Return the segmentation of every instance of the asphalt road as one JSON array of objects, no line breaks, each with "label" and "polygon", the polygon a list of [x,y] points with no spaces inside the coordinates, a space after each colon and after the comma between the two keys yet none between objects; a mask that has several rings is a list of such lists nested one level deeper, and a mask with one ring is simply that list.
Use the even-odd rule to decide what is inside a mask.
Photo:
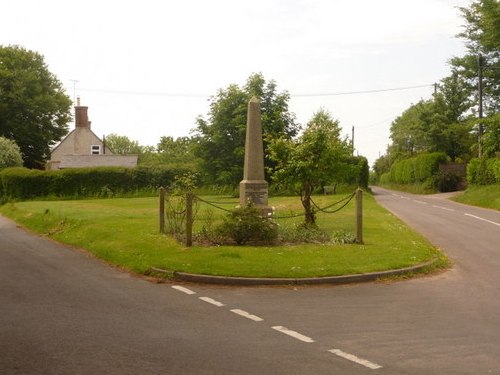
[{"label": "asphalt road", "polygon": [[11,222],[0,217],[0,374],[329,374],[500,374],[500,213],[457,204],[435,196],[421,197],[375,189],[379,202],[426,236],[449,255],[455,264],[452,269],[438,275],[406,281],[339,286],[246,288],[194,285],[156,284],[114,269],[80,251],[39,238],[18,228]]}]

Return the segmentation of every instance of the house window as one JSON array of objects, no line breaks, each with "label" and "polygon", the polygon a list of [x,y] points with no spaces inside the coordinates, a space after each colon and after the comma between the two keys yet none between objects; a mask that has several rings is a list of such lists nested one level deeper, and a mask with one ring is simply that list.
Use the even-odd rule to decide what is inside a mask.
[{"label": "house window", "polygon": [[92,145],[91,148],[91,154],[94,155],[100,155],[101,153],[101,145]]}]

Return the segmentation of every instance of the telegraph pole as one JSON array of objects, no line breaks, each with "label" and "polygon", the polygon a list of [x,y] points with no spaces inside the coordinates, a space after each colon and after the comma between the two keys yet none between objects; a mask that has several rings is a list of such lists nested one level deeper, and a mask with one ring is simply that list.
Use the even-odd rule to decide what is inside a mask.
[{"label": "telegraph pole", "polygon": [[73,102],[75,106],[76,104],[76,85],[79,81],[75,79],[73,79],[69,80],[73,83]]},{"label": "telegraph pole", "polygon": [[352,146],[352,155],[354,155],[355,146],[354,145],[354,138],[355,128],[356,127],[352,126],[352,136],[351,140]]},{"label": "telegraph pole", "polygon": [[478,130],[478,155],[480,159],[482,156],[482,137],[484,129],[482,121],[483,117],[483,77],[484,59],[480,53],[477,58],[478,68],[478,108],[478,115],[479,119]]}]

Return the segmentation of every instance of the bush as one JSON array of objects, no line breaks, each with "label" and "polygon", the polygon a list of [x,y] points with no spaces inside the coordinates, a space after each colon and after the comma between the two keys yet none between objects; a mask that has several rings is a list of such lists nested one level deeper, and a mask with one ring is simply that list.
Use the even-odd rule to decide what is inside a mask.
[{"label": "bush", "polygon": [[279,232],[280,242],[285,243],[291,244],[310,243],[326,243],[331,242],[331,236],[323,231],[317,227],[311,226],[306,226],[303,224],[299,224],[288,227],[282,227]]},{"label": "bush", "polygon": [[346,169],[347,173],[345,177],[337,182],[344,183],[350,185],[355,185],[363,187],[368,187],[369,179],[369,166],[368,161],[365,157],[359,156],[351,156],[347,161],[348,166]]},{"label": "bush", "polygon": [[0,136],[0,170],[4,168],[15,167],[22,167],[23,163],[22,155],[19,147],[14,141]]},{"label": "bush", "polygon": [[[407,184],[418,183],[433,184],[432,179],[438,174],[439,168],[439,164],[446,162],[447,158],[445,153],[432,153],[430,154],[422,154],[410,159],[405,159],[397,162],[392,165],[390,173],[390,182],[398,184]],[[381,182],[386,182],[387,177],[383,175],[381,177]]]},{"label": "bush", "polygon": [[386,172],[388,173],[382,173],[384,174],[380,175],[379,182],[380,184],[384,184],[386,185],[391,183],[391,176],[390,172]]},{"label": "bush", "polygon": [[278,231],[276,223],[272,219],[262,217],[261,211],[253,205],[251,203],[245,207],[238,208],[232,212],[229,216],[225,218],[223,223],[218,229],[219,233],[232,239],[239,245],[244,244],[252,240],[253,241],[268,243],[274,242],[278,237]]},{"label": "bush", "polygon": [[467,180],[469,184],[486,185],[500,183],[500,158],[493,158],[489,159],[481,158],[473,158],[469,163],[467,167]]},{"label": "bush", "polygon": [[8,168],[0,171],[0,191],[4,199],[24,199],[43,198],[52,196],[60,198],[95,197],[106,197],[146,190],[154,191],[161,186],[168,187],[172,185],[176,177],[185,174],[185,170],[156,167],[139,167],[132,169],[117,167],[100,167],[94,168],[70,169],[51,171],[30,170],[23,168]]},{"label": "bush", "polygon": [[498,158],[490,159],[490,168],[492,171],[495,178],[496,183],[500,183],[500,157],[496,157]]}]

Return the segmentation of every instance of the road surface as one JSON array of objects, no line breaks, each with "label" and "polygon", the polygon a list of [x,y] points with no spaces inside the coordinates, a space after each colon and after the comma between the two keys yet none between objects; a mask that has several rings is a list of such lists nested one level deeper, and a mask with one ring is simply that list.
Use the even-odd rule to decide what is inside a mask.
[{"label": "road surface", "polygon": [[500,374],[500,213],[462,205],[433,196],[425,197],[374,189],[379,202],[426,236],[449,255],[454,263],[453,268],[438,275],[397,282],[360,284],[340,286],[242,288],[185,284],[156,284],[114,269],[78,250],[66,247],[28,233],[0,216],[0,374],[352,374]]}]

